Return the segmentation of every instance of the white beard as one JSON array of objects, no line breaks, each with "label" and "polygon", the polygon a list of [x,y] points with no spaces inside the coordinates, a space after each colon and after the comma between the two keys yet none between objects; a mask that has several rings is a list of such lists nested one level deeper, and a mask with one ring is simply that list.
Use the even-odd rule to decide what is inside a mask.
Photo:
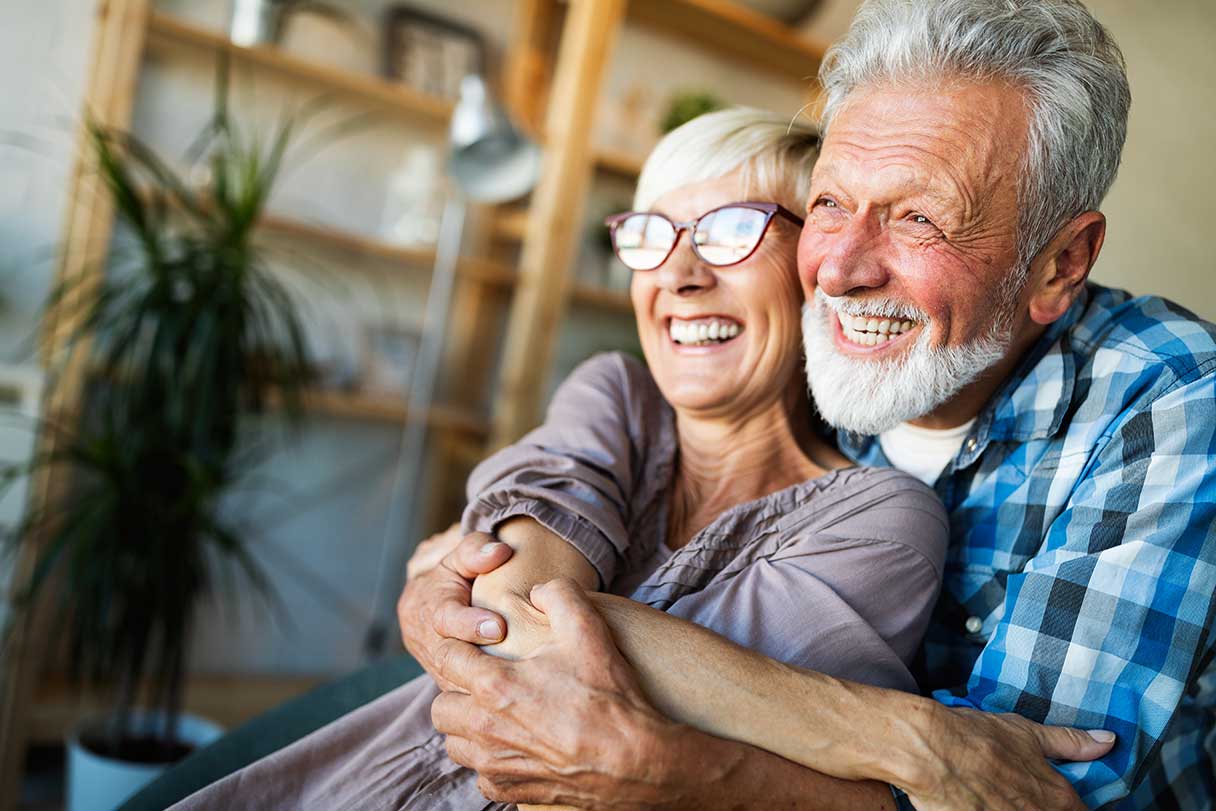
[{"label": "white beard", "polygon": [[[832,297],[816,289],[814,301],[804,304],[802,322],[807,378],[811,393],[821,415],[832,427],[863,435],[877,435],[903,422],[921,417],[941,406],[1007,354],[1012,341],[1006,302],[1000,302],[992,330],[974,341],[961,347],[930,348],[931,320],[918,309],[890,300],[857,300],[844,297]],[[921,322],[920,334],[913,346],[899,358],[876,360],[853,359],[840,353],[834,343],[834,322],[837,311],[852,315],[868,314]]]}]

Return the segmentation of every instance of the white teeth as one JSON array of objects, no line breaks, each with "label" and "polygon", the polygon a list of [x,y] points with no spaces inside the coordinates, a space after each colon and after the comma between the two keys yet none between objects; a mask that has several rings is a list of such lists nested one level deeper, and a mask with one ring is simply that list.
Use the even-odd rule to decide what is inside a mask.
[{"label": "white teeth", "polygon": [[675,343],[685,345],[702,345],[729,340],[740,333],[742,327],[737,323],[715,320],[704,320],[693,322],[680,320],[674,318],[670,321],[669,330],[670,336]]},{"label": "white teeth", "polygon": [[907,320],[898,320],[838,313],[836,313],[845,337],[848,341],[863,346],[874,346],[883,344],[918,326],[918,322]]}]

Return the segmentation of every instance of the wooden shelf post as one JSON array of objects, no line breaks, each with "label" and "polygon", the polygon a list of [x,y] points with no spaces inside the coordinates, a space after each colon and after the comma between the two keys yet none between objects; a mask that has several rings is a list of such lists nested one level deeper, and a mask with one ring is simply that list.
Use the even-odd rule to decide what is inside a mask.
[{"label": "wooden shelf post", "polygon": [[546,120],[546,152],[540,182],[533,195],[520,261],[519,280],[509,316],[499,394],[494,412],[491,447],[500,447],[513,441],[536,423],[552,358],[555,339],[568,292],[570,275],[579,236],[586,194],[594,165],[590,139],[599,91],[625,11],[625,0],[571,0],[562,33]]}]

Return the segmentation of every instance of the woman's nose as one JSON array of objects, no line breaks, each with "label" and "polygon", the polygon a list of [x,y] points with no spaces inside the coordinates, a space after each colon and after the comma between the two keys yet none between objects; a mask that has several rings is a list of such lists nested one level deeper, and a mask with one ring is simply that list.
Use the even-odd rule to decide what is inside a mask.
[{"label": "woman's nose", "polygon": [[817,272],[816,285],[830,296],[841,296],[857,290],[880,288],[890,280],[890,274],[882,253],[885,232],[879,225],[869,222],[869,218],[855,217],[836,233],[822,235],[824,251]]},{"label": "woman's nose", "polygon": [[716,277],[712,268],[704,263],[691,248],[691,235],[684,232],[666,261],[655,270],[657,283],[661,288],[678,295],[691,295],[703,290],[712,288],[716,283]]}]

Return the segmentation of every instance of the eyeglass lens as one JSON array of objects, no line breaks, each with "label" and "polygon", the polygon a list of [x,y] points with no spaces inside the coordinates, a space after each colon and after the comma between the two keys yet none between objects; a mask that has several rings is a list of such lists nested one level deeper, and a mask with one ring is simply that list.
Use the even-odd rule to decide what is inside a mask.
[{"label": "eyeglass lens", "polygon": [[[764,211],[742,207],[725,207],[706,214],[698,222],[692,236],[695,252],[710,265],[729,265],[741,261],[755,249],[764,229],[768,216]],[[622,262],[632,270],[651,270],[660,266],[670,253],[675,242],[677,233],[672,223],[664,217],[640,212],[626,218],[617,225],[614,236],[616,251]]]}]

